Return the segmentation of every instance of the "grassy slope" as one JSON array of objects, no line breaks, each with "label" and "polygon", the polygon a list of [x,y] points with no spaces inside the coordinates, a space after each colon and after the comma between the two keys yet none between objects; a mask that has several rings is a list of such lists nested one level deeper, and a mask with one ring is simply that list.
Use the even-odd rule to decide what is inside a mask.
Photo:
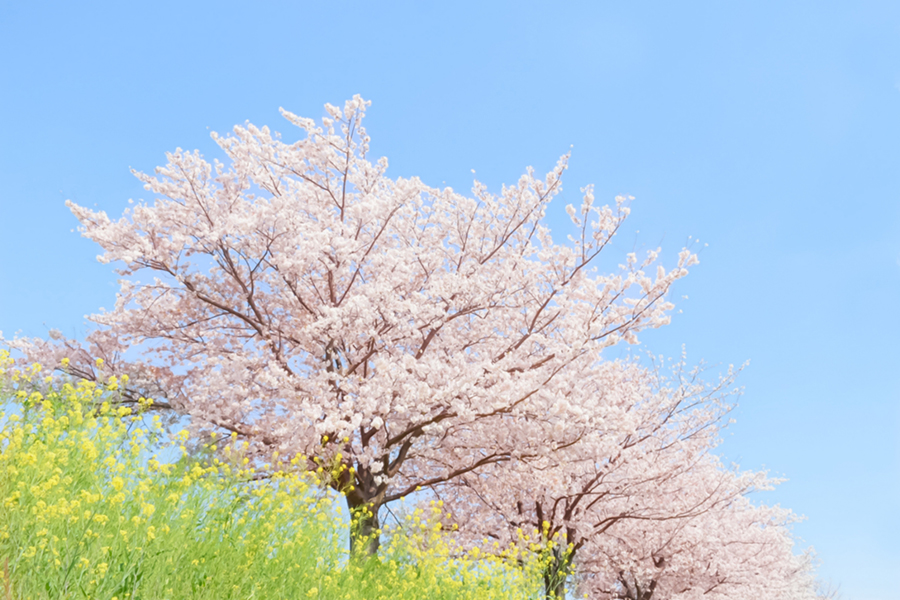
[{"label": "grassy slope", "polygon": [[185,436],[166,443],[160,422],[114,406],[116,381],[105,387],[38,380],[38,373],[14,373],[7,356],[0,354],[0,481],[0,558],[3,600],[38,598],[190,599],[311,598],[358,600],[524,599],[541,597],[537,562],[515,568],[515,557],[498,558],[462,552],[421,513],[411,515],[404,528],[385,533],[387,542],[379,560],[349,561],[341,534],[346,528],[331,497],[307,477],[287,470],[273,478],[252,482],[238,443],[229,442],[231,460],[162,464],[150,454],[177,455]]}]

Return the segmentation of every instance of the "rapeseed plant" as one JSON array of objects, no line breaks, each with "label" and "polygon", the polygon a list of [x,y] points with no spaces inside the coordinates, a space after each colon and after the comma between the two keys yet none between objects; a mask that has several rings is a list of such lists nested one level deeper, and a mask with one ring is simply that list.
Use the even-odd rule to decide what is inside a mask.
[{"label": "rapeseed plant", "polygon": [[153,403],[143,399],[134,411],[120,402],[119,388],[127,383],[127,377],[111,378],[103,384],[41,378],[39,365],[24,371],[14,369],[8,353],[0,350],[0,500],[0,587],[6,600],[49,598],[100,598],[117,600],[291,598],[316,598],[340,600],[420,599],[496,600],[541,598],[541,551],[525,544],[494,552],[461,548],[442,530],[443,510],[438,502],[429,510],[417,509],[383,532],[387,541],[379,557],[368,561],[350,560],[336,498],[323,490],[314,476],[291,466],[306,463],[302,456],[277,461],[278,468],[261,473],[242,457],[243,444],[231,437],[222,456],[165,463],[159,456],[182,456],[187,432],[170,437],[159,418],[146,411]]}]

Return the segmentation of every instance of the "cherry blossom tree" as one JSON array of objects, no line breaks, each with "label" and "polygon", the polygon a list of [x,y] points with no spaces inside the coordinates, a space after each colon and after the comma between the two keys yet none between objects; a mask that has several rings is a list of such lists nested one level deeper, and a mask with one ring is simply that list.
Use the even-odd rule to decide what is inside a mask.
[{"label": "cherry blossom tree", "polygon": [[[617,198],[614,207],[596,207],[591,187],[583,188],[580,206],[567,208],[575,228],[566,245],[554,242],[544,221],[548,203],[560,193],[567,155],[542,179],[531,170],[495,195],[476,181],[470,195],[429,187],[416,178],[388,178],[386,158],[371,162],[362,120],[368,103],[355,96],[342,109],[328,104],[321,125],[283,110],[282,115],[303,132],[299,141],[287,144],[265,127],[239,126],[228,137],[212,134],[227,160],[208,162],[197,152],[175,151],[155,174],[135,173],[156,200],[138,203],[118,220],[69,202],[83,234],[104,248],[99,260],[120,264],[121,287],[114,309],[90,317],[97,326],[84,347],[66,339],[9,341],[29,359],[53,366],[89,380],[125,372],[131,377],[124,401],[150,396],[157,404],[191,416],[196,431],[227,430],[249,443],[249,452],[266,461],[277,454],[293,456],[343,494],[358,523],[351,536],[354,545],[372,553],[378,548],[379,508],[421,489],[437,487],[509,463],[545,460],[578,437],[570,425],[608,418],[615,431],[627,431],[630,411],[607,406],[607,397],[576,392],[584,385],[597,392],[606,373],[602,351],[621,341],[636,344],[640,330],[669,322],[668,289],[698,259],[685,248],[670,271],[657,264],[658,251],[625,257],[618,273],[598,273],[594,265],[629,213],[627,198]],[[106,360],[101,373],[92,361],[97,355]]]},{"label": "cherry blossom tree", "polygon": [[573,409],[567,412],[567,427],[561,431],[553,430],[552,419],[532,419],[530,438],[554,440],[554,453],[524,453],[503,464],[493,464],[477,473],[467,473],[441,487],[439,494],[453,514],[479,515],[459,522],[460,534],[470,543],[499,541],[502,546],[522,540],[523,532],[530,532],[544,542],[555,542],[554,553],[544,574],[548,597],[562,597],[568,571],[602,536],[613,533],[624,520],[647,522],[681,520],[695,516],[765,483],[761,474],[745,474],[736,480],[708,451],[715,446],[722,419],[730,412],[735,373],[732,369],[713,386],[699,379],[703,366],[687,371],[683,361],[674,367],[672,380],[662,377],[659,369],[648,369],[635,362],[605,362],[595,367],[590,378],[568,389]]},{"label": "cherry blossom tree", "polygon": [[760,472],[741,472],[724,468],[714,453],[724,419],[732,407],[734,371],[730,370],[713,385],[701,380],[702,367],[687,370],[683,358],[665,378],[659,368],[646,368],[636,363],[608,362],[596,367],[593,378],[570,391],[583,396],[578,405],[588,409],[560,436],[547,429],[542,436],[556,441],[554,453],[520,456],[449,481],[437,492],[452,514],[467,516],[456,521],[464,542],[490,548],[518,542],[551,542],[552,552],[544,575],[547,598],[564,598],[567,581],[576,582],[579,594],[603,600],[664,600],[780,598],[810,600],[817,597],[810,552],[795,555],[790,526],[797,518],[788,510],[752,504],[747,497],[753,492],[770,489],[779,482]]},{"label": "cherry blossom tree", "polygon": [[759,598],[776,598],[788,600],[811,600],[818,597],[811,552],[795,554],[790,525],[798,519],[794,514],[783,508],[753,505],[744,494],[736,494],[731,500],[716,504],[687,518],[660,520],[625,520],[608,536],[594,538],[586,548],[579,566],[580,591],[592,598],[607,600],[700,600],[747,600]]}]

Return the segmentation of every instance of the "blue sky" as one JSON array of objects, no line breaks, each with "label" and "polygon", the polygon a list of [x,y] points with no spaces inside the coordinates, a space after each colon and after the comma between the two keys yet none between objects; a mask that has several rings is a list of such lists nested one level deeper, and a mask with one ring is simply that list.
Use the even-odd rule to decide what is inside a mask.
[{"label": "blue sky", "polygon": [[546,171],[573,145],[573,157],[550,222],[564,234],[563,205],[577,201],[579,187],[594,182],[598,201],[633,194],[632,216],[611,252],[612,265],[633,248],[662,247],[669,264],[691,235],[701,240],[701,263],[674,291],[679,310],[670,326],[643,336],[645,348],[675,356],[685,343],[689,358],[722,365],[752,361],[740,380],[746,391],[721,449],[725,456],[748,468],[766,467],[790,480],[759,500],[791,507],[809,518],[795,529],[822,559],[821,573],[855,600],[895,600],[900,561],[900,149],[900,3],[892,2],[464,2],[246,2],[58,3],[1,1],[0,22],[0,331],[42,336],[52,326],[74,337],[85,333],[84,315],[113,304],[117,284],[112,269],[93,260],[100,249],[71,231],[78,225],[62,203],[67,199],[119,215],[131,199],[145,196],[128,167],[150,171],[176,146],[216,154],[208,134],[248,120],[294,135],[277,108],[319,118],[325,102],[339,104],[357,92],[373,102],[366,120],[374,154],[388,156],[391,176],[419,175],[426,183],[469,189],[473,170],[495,190],[530,166]]}]

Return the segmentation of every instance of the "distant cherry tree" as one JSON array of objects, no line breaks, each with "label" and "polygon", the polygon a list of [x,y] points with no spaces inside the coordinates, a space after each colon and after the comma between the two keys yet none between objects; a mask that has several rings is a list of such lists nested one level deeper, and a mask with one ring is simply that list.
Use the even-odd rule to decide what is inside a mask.
[{"label": "distant cherry tree", "polygon": [[[577,578],[580,592],[601,600],[739,600],[759,598],[777,598],[785,600],[812,600],[828,596],[817,592],[814,567],[814,557],[810,551],[797,554],[790,526],[799,519],[787,509],[751,504],[744,488],[748,475],[731,474],[734,480],[722,482],[722,471],[699,470],[689,473],[696,484],[685,489],[684,496],[699,504],[705,502],[710,478],[732,496],[711,504],[685,518],[663,519],[625,519],[618,525],[613,535],[595,537],[583,548]],[[753,489],[768,489],[773,482],[756,474]]]}]

